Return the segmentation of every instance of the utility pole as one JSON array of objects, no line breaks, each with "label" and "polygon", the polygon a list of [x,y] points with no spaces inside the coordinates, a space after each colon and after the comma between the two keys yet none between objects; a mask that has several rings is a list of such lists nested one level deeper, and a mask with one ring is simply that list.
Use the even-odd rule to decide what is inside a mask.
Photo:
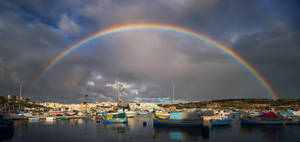
[{"label": "utility pole", "polygon": [[18,102],[19,104],[19,112],[21,109],[21,103],[20,105],[21,101],[21,98],[23,101],[22,94],[22,81],[20,81],[19,94],[19,98]]}]

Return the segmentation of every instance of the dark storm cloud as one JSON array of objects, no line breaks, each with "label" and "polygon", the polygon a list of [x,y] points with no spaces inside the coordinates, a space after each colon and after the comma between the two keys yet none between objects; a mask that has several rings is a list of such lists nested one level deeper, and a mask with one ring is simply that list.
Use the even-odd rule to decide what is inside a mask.
[{"label": "dark storm cloud", "polygon": [[73,43],[101,29],[115,25],[138,22],[159,22],[177,25],[191,29],[209,36],[216,40],[229,46],[246,58],[271,84],[281,97],[298,97],[299,75],[297,75],[299,63],[298,39],[299,33],[299,11],[293,2],[289,4],[278,1],[231,1],[209,0],[205,1],[191,0],[156,0],[152,1],[144,0],[119,1],[115,0],[91,0],[85,1],[75,0],[53,1],[35,0],[30,2],[19,0],[6,0],[0,2],[0,45],[1,49],[0,60],[1,95],[18,94],[16,84],[22,80],[26,95],[37,101],[49,99],[54,101],[77,102],[84,101],[83,94],[88,93],[90,101],[111,101],[116,100],[116,91],[111,87],[107,87],[107,84],[114,84],[116,79],[131,87],[122,91],[125,100],[156,101],[169,101],[172,93],[172,83],[176,83],[176,100],[181,101],[249,97],[269,97],[252,76],[244,69],[230,58],[207,44],[194,38],[168,32],[148,31],[131,32],[114,35],[96,40],[75,51],[61,61],[41,79],[39,83],[31,90],[27,89],[36,77],[54,56]]},{"label": "dark storm cloud", "polygon": [[266,78],[281,97],[299,97],[299,93],[298,87],[300,84],[299,72],[300,70],[300,47],[299,49],[300,42],[299,38],[300,33],[300,29],[295,29],[295,31],[289,31],[282,25],[277,25],[268,30],[263,32],[259,32],[239,37],[237,41],[234,46],[234,49],[247,59],[251,64],[255,66],[258,71]]}]

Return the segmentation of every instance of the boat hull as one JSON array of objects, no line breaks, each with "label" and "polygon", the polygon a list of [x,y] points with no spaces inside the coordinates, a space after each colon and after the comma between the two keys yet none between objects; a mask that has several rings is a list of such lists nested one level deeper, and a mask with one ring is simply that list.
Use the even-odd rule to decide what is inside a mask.
[{"label": "boat hull", "polygon": [[286,120],[286,124],[291,125],[295,125],[293,124],[299,125],[300,123],[300,116],[289,116],[291,117],[287,117]]},{"label": "boat hull", "polygon": [[32,122],[39,122],[39,118],[37,117],[32,117],[27,119],[29,120],[27,121]]},{"label": "boat hull", "polygon": [[128,119],[127,118],[123,118],[109,119],[104,119],[103,117],[102,122],[105,124],[109,124],[122,123],[128,123]]},{"label": "boat hull", "polygon": [[63,116],[65,117],[61,117],[61,120],[69,120],[71,118],[69,117]]},{"label": "boat hull", "polygon": [[153,123],[154,125],[169,126],[175,126],[192,127],[199,127],[203,126],[203,120],[202,118],[193,120],[189,120],[173,119],[167,119],[161,118],[158,116],[154,114],[153,117]]},{"label": "boat hull", "polygon": [[126,112],[126,117],[131,118],[137,117],[135,116],[138,115],[134,112]]},{"label": "boat hull", "polygon": [[240,120],[241,124],[244,125],[283,125],[284,123],[284,119],[263,119],[251,118],[241,117]]},{"label": "boat hull", "polygon": [[51,121],[55,120],[55,117],[46,117],[46,121]]},{"label": "boat hull", "polygon": [[228,119],[224,120],[217,120],[213,119],[210,121],[213,126],[227,126],[231,125],[231,120]]}]

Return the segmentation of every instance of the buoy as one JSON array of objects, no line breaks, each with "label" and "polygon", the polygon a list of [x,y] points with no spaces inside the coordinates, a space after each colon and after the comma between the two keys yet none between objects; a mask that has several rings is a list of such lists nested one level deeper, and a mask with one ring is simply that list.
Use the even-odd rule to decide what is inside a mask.
[{"label": "buoy", "polygon": [[147,122],[145,121],[143,121],[143,125],[144,127],[147,126]]}]

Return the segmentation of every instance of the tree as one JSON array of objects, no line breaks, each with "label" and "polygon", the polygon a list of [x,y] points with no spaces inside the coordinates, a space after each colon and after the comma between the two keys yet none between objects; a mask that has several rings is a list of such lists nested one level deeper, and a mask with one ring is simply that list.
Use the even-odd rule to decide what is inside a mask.
[{"label": "tree", "polygon": [[2,96],[0,96],[0,103],[3,109],[4,112],[7,108],[6,107],[8,103],[8,99],[6,97]]},{"label": "tree", "polygon": [[29,97],[28,99],[27,97],[25,100],[26,103],[29,103],[30,101]]}]

